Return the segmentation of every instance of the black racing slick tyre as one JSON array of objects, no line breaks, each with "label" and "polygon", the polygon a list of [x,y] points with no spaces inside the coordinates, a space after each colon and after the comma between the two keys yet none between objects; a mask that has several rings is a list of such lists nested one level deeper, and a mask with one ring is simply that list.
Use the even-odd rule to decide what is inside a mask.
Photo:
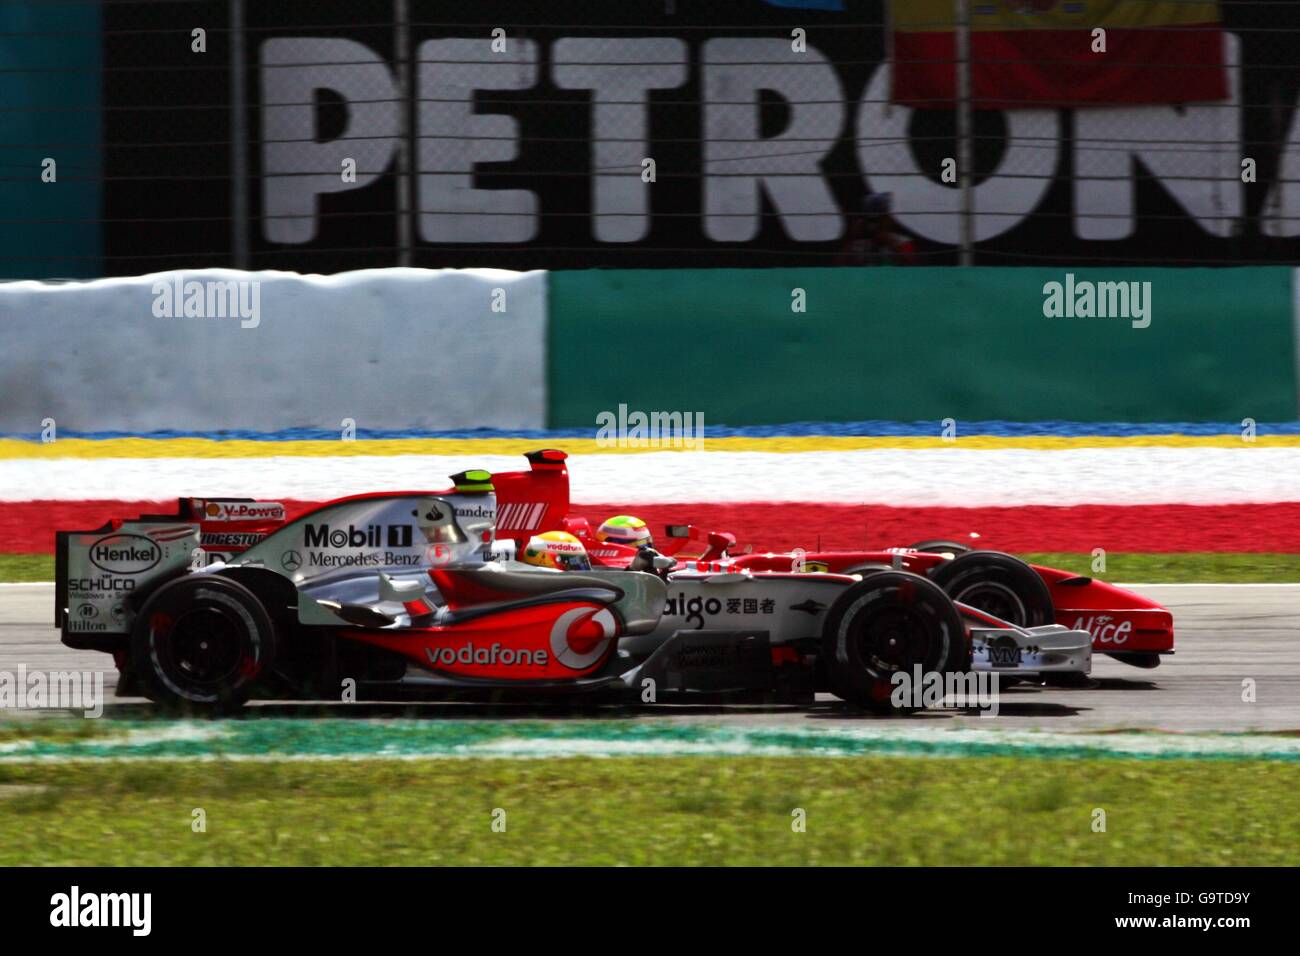
[{"label": "black racing slick tyre", "polygon": [[882,571],[887,571],[892,569],[890,565],[881,563],[871,562],[867,562],[845,568],[841,573],[848,575],[858,574],[864,576]]},{"label": "black racing slick tyre", "polygon": [[956,555],[968,553],[972,550],[969,545],[954,541],[941,539],[933,539],[916,543],[910,546],[910,550],[926,553],[946,553]]},{"label": "black racing slick tyre", "polygon": [[246,702],[259,677],[268,673],[275,657],[277,642],[273,620],[256,596],[246,587],[225,577],[207,574],[181,577],[163,586],[147,600],[135,623],[131,639],[131,656],[138,679],[149,698],[168,708],[228,713]]},{"label": "black racing slick tyre", "polygon": [[882,713],[905,713],[917,708],[909,702],[920,697],[909,694],[897,707],[891,699],[895,688],[894,674],[901,671],[914,678],[917,665],[923,674],[965,669],[968,659],[965,628],[958,611],[942,589],[924,577],[905,571],[880,571],[849,587],[834,603],[824,624],[822,652],[827,663],[826,673],[833,692],[850,703]]},{"label": "black racing slick tyre", "polygon": [[931,573],[932,580],[943,588],[953,600],[973,607],[1018,626],[1029,627],[1051,624],[1055,621],[1054,607],[1049,590],[1043,580],[1028,564],[1008,554],[990,551],[972,551],[936,566]]}]

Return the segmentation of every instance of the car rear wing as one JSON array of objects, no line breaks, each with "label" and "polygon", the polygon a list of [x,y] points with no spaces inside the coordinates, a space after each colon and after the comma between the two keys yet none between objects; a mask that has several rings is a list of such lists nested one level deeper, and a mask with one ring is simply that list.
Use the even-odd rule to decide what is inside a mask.
[{"label": "car rear wing", "polygon": [[522,542],[538,532],[559,529],[570,508],[569,478],[566,464],[567,454],[557,449],[542,449],[525,454],[531,468],[527,471],[493,473],[492,480],[495,487],[497,506],[495,535],[498,540],[511,539]]},{"label": "car rear wing", "polygon": [[108,648],[128,633],[143,597],[160,583],[180,573],[204,555],[200,548],[201,527],[197,522],[181,520],[178,516],[150,515],[130,520],[114,519],[93,530],[56,532],[55,624],[60,628],[65,643],[81,647]]},{"label": "car rear wing", "polygon": [[246,498],[186,498],[178,498],[175,512],[109,519],[100,528],[56,532],[56,624],[67,638],[74,635],[125,635],[142,597],[156,584],[190,566],[198,566],[218,559],[227,560],[259,542],[286,521],[285,504]]}]

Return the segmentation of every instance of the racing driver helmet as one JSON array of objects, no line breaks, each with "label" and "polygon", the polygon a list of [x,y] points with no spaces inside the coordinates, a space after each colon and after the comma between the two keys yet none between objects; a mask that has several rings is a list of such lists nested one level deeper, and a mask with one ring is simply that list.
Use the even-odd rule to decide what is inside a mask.
[{"label": "racing driver helmet", "polygon": [[532,536],[519,556],[523,561],[534,566],[556,570],[584,571],[592,569],[585,547],[577,537],[565,531],[550,531]]},{"label": "racing driver helmet", "polygon": [[628,515],[615,515],[602,523],[596,533],[596,539],[602,543],[609,543],[640,548],[653,546],[652,534],[643,519]]}]

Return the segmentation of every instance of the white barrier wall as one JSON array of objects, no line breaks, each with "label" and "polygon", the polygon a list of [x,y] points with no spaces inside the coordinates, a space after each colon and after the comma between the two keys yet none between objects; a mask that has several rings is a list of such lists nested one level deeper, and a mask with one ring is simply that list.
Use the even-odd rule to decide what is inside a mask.
[{"label": "white barrier wall", "polygon": [[54,419],[59,430],[91,431],[340,429],[343,419],[354,419],[358,429],[543,428],[546,414],[546,274],[542,271],[383,269],[322,276],[290,273],[201,270],[63,284],[32,282],[0,283],[0,431],[36,433],[46,417]]}]

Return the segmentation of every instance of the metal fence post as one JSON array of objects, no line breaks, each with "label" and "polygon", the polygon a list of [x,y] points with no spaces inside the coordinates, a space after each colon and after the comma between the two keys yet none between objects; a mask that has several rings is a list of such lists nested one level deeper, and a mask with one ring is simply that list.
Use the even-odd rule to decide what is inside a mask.
[{"label": "metal fence post", "polygon": [[966,267],[973,264],[974,225],[973,220],[973,198],[971,87],[970,0],[956,0],[956,48],[957,138],[959,179],[961,196],[960,249],[960,264]]},{"label": "metal fence post", "polygon": [[250,267],[248,156],[248,147],[245,50],[244,45],[244,0],[230,0],[229,32],[231,81],[231,226],[232,256],[234,268],[246,270]]},{"label": "metal fence post", "polygon": [[412,63],[408,54],[409,40],[409,19],[408,0],[394,0],[394,50],[398,90],[402,101],[399,105],[401,127],[396,157],[396,179],[398,266],[409,267],[412,261],[413,222],[416,215],[413,199],[412,169],[417,146],[412,139],[413,124],[412,115],[416,107],[413,101]]}]

